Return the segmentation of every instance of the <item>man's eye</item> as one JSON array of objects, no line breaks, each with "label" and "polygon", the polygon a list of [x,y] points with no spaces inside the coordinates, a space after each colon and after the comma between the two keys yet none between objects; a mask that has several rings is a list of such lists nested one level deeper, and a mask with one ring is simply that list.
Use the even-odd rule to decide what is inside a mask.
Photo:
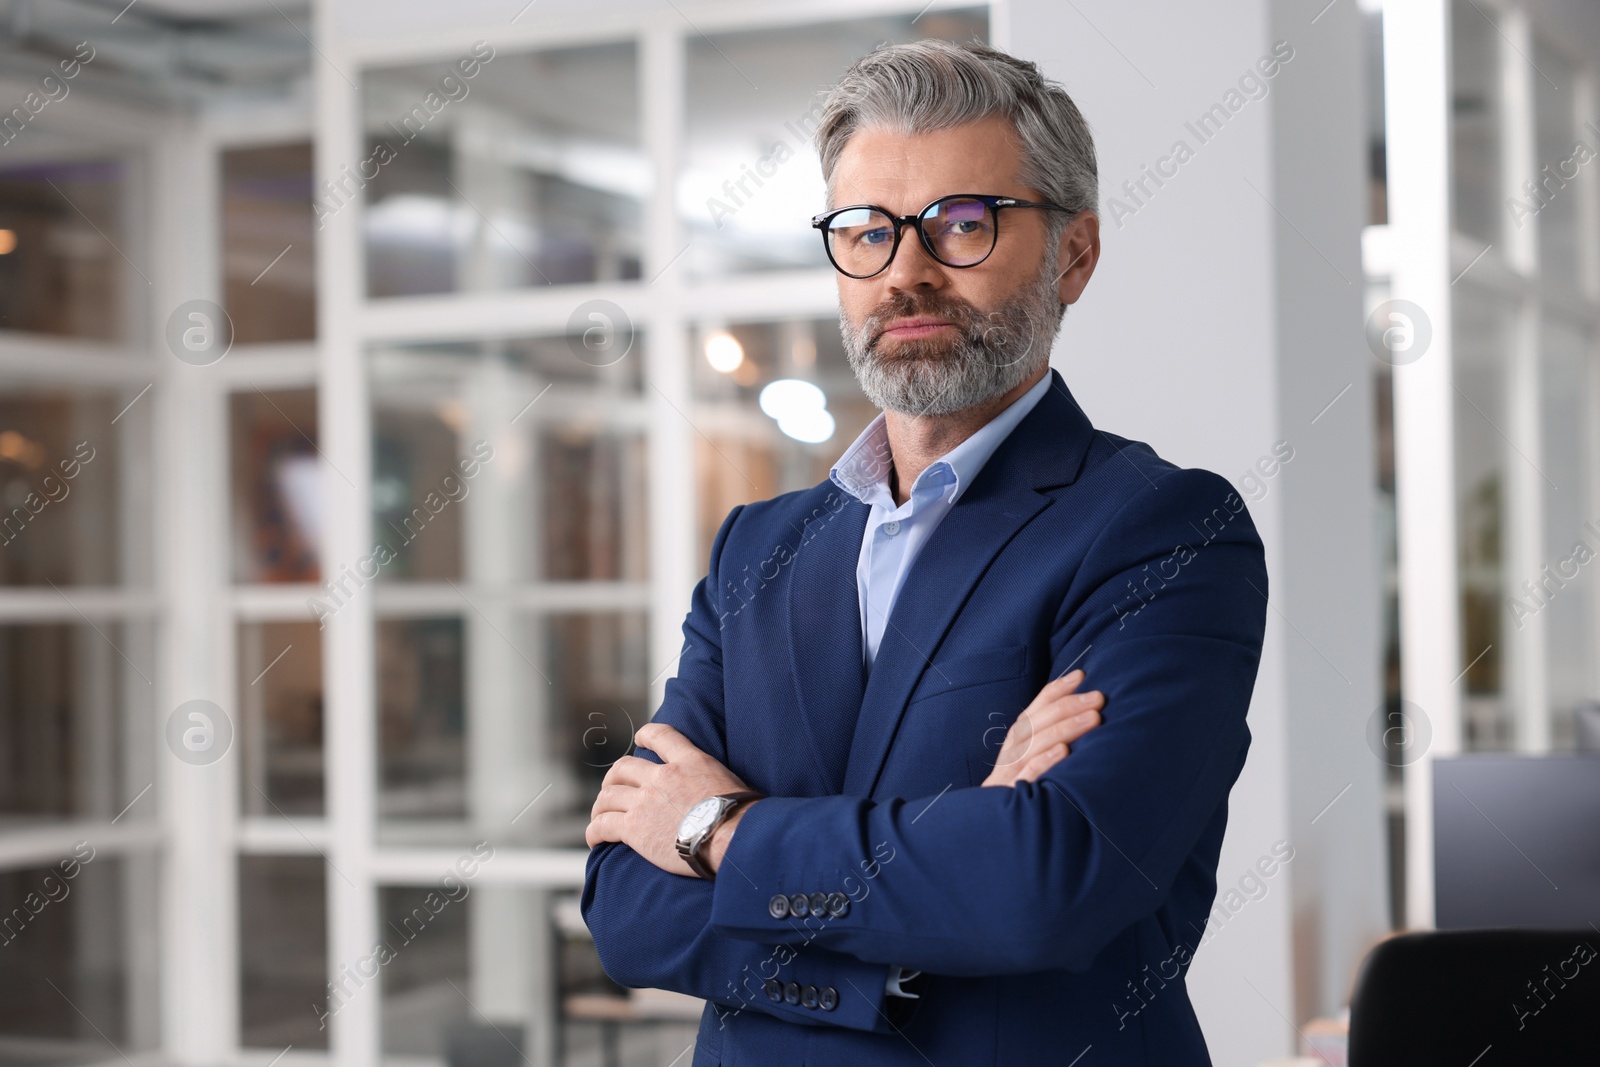
[{"label": "man's eye", "polygon": [[875,229],[863,233],[858,239],[858,243],[869,245],[880,245],[887,241],[892,241],[892,236],[887,229]]},{"label": "man's eye", "polygon": [[977,220],[954,221],[946,227],[946,232],[958,236],[967,236],[978,232],[983,228]]}]

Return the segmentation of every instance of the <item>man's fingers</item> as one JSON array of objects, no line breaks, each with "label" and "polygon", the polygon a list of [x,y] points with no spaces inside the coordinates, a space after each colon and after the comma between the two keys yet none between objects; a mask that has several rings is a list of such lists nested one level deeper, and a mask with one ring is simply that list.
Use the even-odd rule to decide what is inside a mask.
[{"label": "man's fingers", "polygon": [[652,721],[640,727],[635,733],[635,743],[653,751],[665,761],[670,762],[701,752],[690,740],[668,724]]},{"label": "man's fingers", "polygon": [[1091,708],[1051,724],[1045,729],[1035,733],[1033,741],[1036,748],[1047,748],[1058,743],[1071,743],[1077,741],[1101,722],[1101,716],[1098,710]]},{"label": "man's fingers", "polygon": [[614,784],[603,786],[599,792],[591,808],[591,819],[596,818],[603,813],[610,811],[625,812],[631,809],[635,798],[632,794],[637,792],[637,787]]},{"label": "man's fingers", "polygon": [[1104,694],[1098,691],[1092,691],[1085,693],[1074,693],[1057,699],[1037,709],[1030,718],[1026,728],[1033,737],[1040,735],[1053,726],[1087,711],[1099,711],[1105,704]]},{"label": "man's fingers", "polygon": [[603,785],[613,785],[642,786],[651,770],[658,769],[660,765],[636,756],[626,755],[617,759],[607,771],[603,780]]},{"label": "man's fingers", "polygon": [[1032,781],[1066,757],[1069,751],[1068,744],[1061,743],[1052,746],[1028,760],[1016,777],[1017,781]]},{"label": "man's fingers", "polygon": [[590,848],[607,841],[623,841],[623,812],[611,811],[602,814],[591,820],[586,829],[586,842]]}]

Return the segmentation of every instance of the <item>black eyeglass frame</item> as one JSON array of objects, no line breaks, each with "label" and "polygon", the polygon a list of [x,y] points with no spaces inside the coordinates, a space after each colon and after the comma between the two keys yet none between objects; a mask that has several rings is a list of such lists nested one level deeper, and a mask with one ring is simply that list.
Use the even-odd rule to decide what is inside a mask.
[{"label": "black eyeglass frame", "polygon": [[[891,265],[901,243],[904,225],[913,225],[924,249],[937,263],[955,269],[963,269],[976,266],[986,261],[998,245],[1001,210],[1005,208],[1035,208],[1067,212],[1070,216],[1080,213],[1064,206],[1046,202],[1034,202],[1007,196],[980,194],[950,194],[935,199],[914,215],[896,216],[885,208],[870,204],[849,205],[812,216],[811,225],[820,232],[829,261],[839,273],[857,280],[876,276]],[[935,250],[929,237],[920,224],[937,205],[949,200],[975,200],[983,203],[994,213],[994,237],[989,250],[983,257],[971,263],[955,264],[947,262]],[[869,210],[878,212],[890,220],[894,229],[895,238],[888,257],[882,266],[869,274],[854,274],[843,269],[834,257],[829,238],[829,227],[833,219],[842,213],[853,210]]]}]

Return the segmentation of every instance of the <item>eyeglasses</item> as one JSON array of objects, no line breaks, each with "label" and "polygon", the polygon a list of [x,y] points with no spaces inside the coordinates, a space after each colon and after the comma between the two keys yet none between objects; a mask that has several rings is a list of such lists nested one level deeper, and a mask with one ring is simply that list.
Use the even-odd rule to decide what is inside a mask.
[{"label": "eyeglasses", "polygon": [[1037,208],[1077,214],[1071,209],[1051,203],[1032,202],[1004,196],[955,194],[936,199],[915,215],[895,216],[885,209],[872,205],[848,206],[813,216],[812,226],[821,231],[827,255],[837,271],[856,279],[871,277],[887,268],[898,250],[904,225],[914,225],[923,248],[938,262],[953,269],[979,265],[992,253],[998,238],[998,220],[1002,208]]}]

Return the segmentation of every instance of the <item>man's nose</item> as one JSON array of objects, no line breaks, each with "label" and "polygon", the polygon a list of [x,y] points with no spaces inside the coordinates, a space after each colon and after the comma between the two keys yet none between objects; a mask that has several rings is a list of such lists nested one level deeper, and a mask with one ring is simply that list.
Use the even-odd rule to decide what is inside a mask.
[{"label": "man's nose", "polygon": [[903,236],[896,254],[884,273],[884,280],[891,291],[910,291],[922,288],[940,289],[949,281],[943,267],[934,259],[923,245],[917,227],[913,224],[907,224],[902,230]]}]

